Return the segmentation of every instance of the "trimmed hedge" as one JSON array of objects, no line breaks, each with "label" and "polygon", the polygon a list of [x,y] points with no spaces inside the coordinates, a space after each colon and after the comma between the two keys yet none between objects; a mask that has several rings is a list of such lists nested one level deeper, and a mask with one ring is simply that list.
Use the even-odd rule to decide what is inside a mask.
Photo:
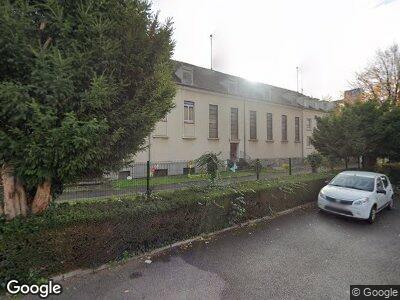
[{"label": "trimmed hedge", "polygon": [[327,178],[332,178],[333,174],[324,173],[305,175],[283,179],[249,182],[227,187],[193,188],[183,190],[157,193],[150,199],[145,199],[139,196],[114,198],[100,201],[79,202],[74,204],[66,203],[54,205],[42,215],[0,223],[0,289],[5,287],[6,282],[11,279],[17,279],[25,283],[32,283],[49,276],[79,268],[94,267],[110,261],[123,258],[126,253],[135,254],[150,250],[180,240],[221,229],[236,223],[272,214],[316,199],[318,193]]}]

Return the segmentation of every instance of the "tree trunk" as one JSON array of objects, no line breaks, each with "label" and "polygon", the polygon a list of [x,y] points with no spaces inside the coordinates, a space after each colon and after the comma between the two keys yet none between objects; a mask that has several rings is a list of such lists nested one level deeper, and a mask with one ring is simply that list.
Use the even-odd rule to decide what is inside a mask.
[{"label": "tree trunk", "polygon": [[46,210],[50,203],[51,199],[51,181],[47,178],[43,183],[38,186],[35,196],[32,203],[32,213],[36,214],[39,213],[44,212],[42,211]]},{"label": "tree trunk", "polygon": [[7,220],[10,220],[20,215],[25,216],[27,215],[28,211],[27,197],[26,193],[25,188],[19,179],[14,176],[12,167],[3,164],[2,171],[2,178],[4,193],[4,202],[2,210]]}]

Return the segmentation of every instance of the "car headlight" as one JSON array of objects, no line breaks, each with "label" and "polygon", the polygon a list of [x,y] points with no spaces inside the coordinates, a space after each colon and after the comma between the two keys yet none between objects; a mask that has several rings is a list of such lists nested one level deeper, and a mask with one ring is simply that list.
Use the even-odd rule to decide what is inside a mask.
[{"label": "car headlight", "polygon": [[362,198],[353,202],[354,205],[361,205],[365,204],[369,202],[369,198],[367,197],[363,198]]},{"label": "car headlight", "polygon": [[321,198],[326,200],[326,198],[325,194],[321,191],[320,191],[319,195]]}]

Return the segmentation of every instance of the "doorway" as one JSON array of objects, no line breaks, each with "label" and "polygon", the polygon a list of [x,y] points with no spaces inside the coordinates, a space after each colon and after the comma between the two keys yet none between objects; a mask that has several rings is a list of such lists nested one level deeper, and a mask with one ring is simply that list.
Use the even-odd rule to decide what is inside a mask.
[{"label": "doorway", "polygon": [[238,161],[237,160],[238,143],[230,143],[230,160],[234,162]]}]

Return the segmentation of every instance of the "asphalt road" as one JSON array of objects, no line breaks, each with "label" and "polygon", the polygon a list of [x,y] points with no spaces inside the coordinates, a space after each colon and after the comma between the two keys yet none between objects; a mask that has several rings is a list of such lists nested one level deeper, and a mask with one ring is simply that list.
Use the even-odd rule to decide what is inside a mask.
[{"label": "asphalt road", "polygon": [[180,249],[154,259],[150,265],[142,261],[132,261],[114,268],[85,276],[72,278],[61,282],[64,288],[64,293],[56,299],[349,299],[349,284],[400,284],[400,208],[393,211],[386,210],[379,214],[376,223],[372,225],[362,222],[320,213],[314,208],[307,208],[274,219],[262,224],[227,233],[212,240],[200,242],[187,249]]}]

